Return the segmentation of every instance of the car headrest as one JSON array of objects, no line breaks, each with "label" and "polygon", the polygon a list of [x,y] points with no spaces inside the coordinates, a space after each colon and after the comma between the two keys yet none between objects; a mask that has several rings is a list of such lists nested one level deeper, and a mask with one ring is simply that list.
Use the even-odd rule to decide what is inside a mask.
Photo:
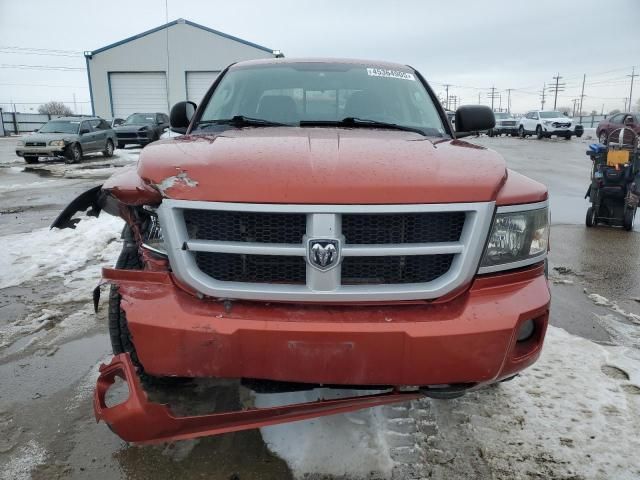
[{"label": "car headrest", "polygon": [[299,120],[295,102],[290,96],[284,95],[269,95],[261,98],[257,110],[257,116],[261,119],[282,123],[294,123]]}]

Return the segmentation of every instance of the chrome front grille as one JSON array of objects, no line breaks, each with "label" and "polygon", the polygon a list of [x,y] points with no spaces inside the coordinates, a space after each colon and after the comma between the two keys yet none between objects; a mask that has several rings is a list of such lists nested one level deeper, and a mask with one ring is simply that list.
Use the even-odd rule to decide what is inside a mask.
[{"label": "chrome front grille", "polygon": [[[165,200],[157,210],[172,268],[177,277],[204,295],[221,298],[292,301],[365,301],[431,299],[441,296],[471,280],[477,269],[489,229],[494,206],[493,202],[457,204],[395,205],[300,205],[254,204]],[[308,251],[314,239],[333,240],[339,250],[340,263],[324,271],[311,264]]]}]

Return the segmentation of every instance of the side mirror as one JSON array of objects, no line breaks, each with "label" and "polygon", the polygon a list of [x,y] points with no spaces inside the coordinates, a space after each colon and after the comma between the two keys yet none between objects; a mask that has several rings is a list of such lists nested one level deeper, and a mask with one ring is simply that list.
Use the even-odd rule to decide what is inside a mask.
[{"label": "side mirror", "polygon": [[171,130],[177,133],[185,134],[197,107],[195,103],[187,101],[179,102],[172,107],[170,114],[170,124]]},{"label": "side mirror", "polygon": [[90,133],[90,130],[86,128],[82,128],[79,133],[80,135],[84,135],[85,134]]},{"label": "side mirror", "polygon": [[479,105],[465,105],[457,108],[455,115],[455,120],[456,132],[474,132],[491,129],[495,126],[495,119],[494,114],[490,107]]}]

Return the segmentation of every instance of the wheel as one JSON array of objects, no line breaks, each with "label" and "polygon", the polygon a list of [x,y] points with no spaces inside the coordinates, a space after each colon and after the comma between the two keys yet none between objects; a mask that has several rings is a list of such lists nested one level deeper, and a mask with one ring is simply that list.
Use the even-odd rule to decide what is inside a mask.
[{"label": "wheel", "polygon": [[[139,367],[139,362],[131,338],[124,310],[122,310],[120,305],[121,299],[117,286],[112,285],[110,290],[109,301],[108,324],[111,343],[114,355],[122,353],[129,353],[134,363]],[[130,227],[126,226],[123,235],[125,243],[114,268],[128,270],[140,270],[143,266],[138,253],[137,247],[133,239]]]},{"label": "wheel", "polygon": [[511,135],[511,137],[515,137],[519,134],[517,133],[513,132],[509,135]]},{"label": "wheel", "polygon": [[567,140],[571,140],[572,137],[571,134],[567,134],[569,135],[565,135],[564,139]]},{"label": "wheel", "polygon": [[542,139],[544,135],[543,134],[541,126],[537,126],[536,129],[536,137],[538,140]]},{"label": "wheel", "polygon": [[493,137],[495,134],[493,130],[494,129],[489,129],[487,133],[489,137]]},{"label": "wheel", "polygon": [[118,141],[117,148],[120,149],[124,149],[126,145],[125,143],[119,142]]},{"label": "wheel", "polygon": [[112,140],[108,139],[105,148],[106,149],[102,152],[105,157],[112,157],[114,152],[114,146]]},{"label": "wheel", "polygon": [[598,139],[600,144],[606,145],[607,143],[608,136],[607,136],[606,132],[601,132],[599,135]]},{"label": "wheel", "polygon": [[[121,298],[117,286],[112,285],[110,290],[109,299],[108,324],[110,340],[114,355],[122,353],[128,353],[133,363],[137,367],[140,378],[144,384],[179,385],[191,381],[191,378],[179,377],[155,377],[146,373],[137,355],[128,326],[126,314],[121,307]],[[130,227],[125,226],[122,236],[124,240],[124,245],[114,268],[128,270],[141,270],[143,266]]]},{"label": "wheel", "polygon": [[596,221],[595,210],[593,206],[588,208],[586,215],[586,220],[585,222],[587,227],[592,227],[596,225]]},{"label": "wheel", "polygon": [[82,159],[82,151],[80,146],[76,143],[75,143],[68,146],[65,152],[66,163],[79,163]]},{"label": "wheel", "polygon": [[525,138],[526,136],[524,128],[521,124],[518,129],[518,134],[520,138]]},{"label": "wheel", "polygon": [[623,226],[626,231],[630,231],[633,229],[635,213],[636,213],[636,209],[634,208],[628,208],[628,207],[625,209],[623,221]]},{"label": "wheel", "polygon": [[24,156],[24,159],[27,164],[35,164],[39,163],[39,157],[37,156]]}]

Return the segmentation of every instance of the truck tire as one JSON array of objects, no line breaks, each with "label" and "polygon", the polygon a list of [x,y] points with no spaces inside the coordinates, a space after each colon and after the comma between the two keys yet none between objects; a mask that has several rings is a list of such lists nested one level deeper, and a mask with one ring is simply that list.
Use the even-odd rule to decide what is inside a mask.
[{"label": "truck tire", "polygon": [[[170,386],[183,384],[192,380],[191,378],[181,377],[155,377],[144,372],[144,368],[137,355],[127,323],[126,313],[121,307],[121,298],[117,286],[111,285],[109,300],[108,323],[110,339],[114,356],[121,353],[128,353],[134,365],[143,384],[150,385],[165,385]],[[125,226],[122,236],[124,240],[124,245],[115,265],[116,269],[135,270],[141,270],[143,265],[138,253],[137,246],[133,240],[132,232],[129,226]]]},{"label": "truck tire", "polygon": [[105,148],[102,152],[104,156],[108,158],[113,156],[114,151],[114,147],[112,139],[108,139],[106,143]]},{"label": "truck tire", "polygon": [[[116,285],[112,285],[110,289],[108,319],[109,332],[112,348],[114,355],[128,352],[133,362],[137,367],[141,367],[129,331],[125,312],[121,307],[121,298]],[[140,270],[143,266],[139,256],[136,244],[131,241],[131,232],[130,227],[126,226],[123,232],[123,236],[125,243],[116,263],[115,268],[129,270]]]},{"label": "truck tire", "polygon": [[540,140],[544,137],[541,126],[538,125],[536,128],[536,137],[539,141]]},{"label": "truck tire", "polygon": [[586,218],[585,223],[588,228],[592,227],[596,224],[595,213],[594,207],[589,207],[586,214]]},{"label": "truck tire", "polygon": [[79,144],[73,143],[67,147],[64,153],[65,159],[65,163],[71,164],[72,163],[79,163],[82,159],[82,150]]},{"label": "truck tire", "polygon": [[630,231],[633,229],[635,213],[636,213],[636,209],[634,208],[625,208],[624,216],[623,221],[623,226],[626,231]]},{"label": "truck tire", "polygon": [[493,129],[489,129],[487,133],[489,137],[494,137],[495,133],[494,133]]},{"label": "truck tire", "polygon": [[518,133],[519,137],[524,139],[526,136],[524,128],[521,124],[518,129]]}]

